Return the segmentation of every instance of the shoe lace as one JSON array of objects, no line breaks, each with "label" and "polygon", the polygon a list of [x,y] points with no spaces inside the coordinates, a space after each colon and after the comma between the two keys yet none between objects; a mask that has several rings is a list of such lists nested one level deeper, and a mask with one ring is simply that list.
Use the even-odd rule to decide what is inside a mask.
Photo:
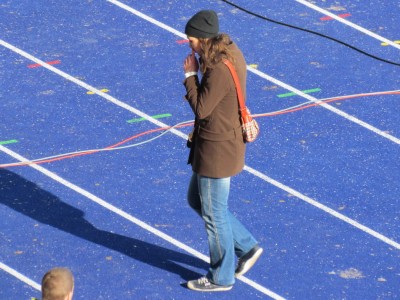
[{"label": "shoe lace", "polygon": [[205,284],[209,283],[209,281],[207,277],[201,277],[203,278],[199,278],[198,281],[199,284]]}]

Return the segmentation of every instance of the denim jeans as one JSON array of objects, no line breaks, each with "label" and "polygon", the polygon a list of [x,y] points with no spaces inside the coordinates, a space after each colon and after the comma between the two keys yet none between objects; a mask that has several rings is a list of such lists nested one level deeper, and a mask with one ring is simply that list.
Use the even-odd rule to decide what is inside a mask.
[{"label": "denim jeans", "polygon": [[210,267],[207,276],[212,283],[225,286],[234,284],[235,280],[234,276],[236,261],[235,255],[240,258],[251,250],[257,243],[255,239],[236,217],[229,211],[228,204],[230,185],[230,177],[224,178],[212,178],[206,177],[193,173],[189,186],[188,193],[188,201],[190,206],[201,216],[204,221],[208,237],[210,256]]}]

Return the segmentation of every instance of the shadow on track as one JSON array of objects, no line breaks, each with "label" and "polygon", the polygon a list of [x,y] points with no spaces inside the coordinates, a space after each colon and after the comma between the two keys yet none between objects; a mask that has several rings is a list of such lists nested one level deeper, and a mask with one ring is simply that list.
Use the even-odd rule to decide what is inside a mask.
[{"label": "shadow on track", "polygon": [[207,270],[208,264],[201,260],[192,256],[145,242],[140,240],[101,230],[95,227],[84,218],[84,212],[62,201],[54,195],[44,190],[34,183],[6,169],[0,169],[0,203],[39,222],[53,227],[93,243],[100,245],[157,268],[180,275],[183,279],[188,280],[199,277],[200,274],[194,272],[180,265],[181,264],[193,266]]}]

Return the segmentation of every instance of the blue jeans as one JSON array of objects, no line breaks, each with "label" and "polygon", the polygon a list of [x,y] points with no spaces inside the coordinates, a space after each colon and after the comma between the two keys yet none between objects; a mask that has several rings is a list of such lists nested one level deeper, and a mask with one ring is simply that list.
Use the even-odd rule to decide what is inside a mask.
[{"label": "blue jeans", "polygon": [[207,276],[212,283],[225,286],[234,284],[235,280],[235,255],[240,258],[251,250],[257,243],[255,239],[250,233],[236,218],[228,209],[228,202],[230,186],[230,177],[226,178],[212,178],[206,177],[193,173],[189,186],[188,193],[188,201],[190,206],[201,216],[204,221],[208,237],[210,256],[210,267]]}]

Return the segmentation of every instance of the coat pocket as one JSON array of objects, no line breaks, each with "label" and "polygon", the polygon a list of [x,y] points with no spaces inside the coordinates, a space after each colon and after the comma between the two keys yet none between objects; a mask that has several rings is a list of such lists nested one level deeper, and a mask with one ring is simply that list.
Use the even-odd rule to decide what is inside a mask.
[{"label": "coat pocket", "polygon": [[223,132],[214,132],[201,127],[200,128],[199,133],[198,135],[201,139],[209,141],[214,141],[218,142],[223,141],[233,140],[235,139],[238,132],[241,134],[241,128],[237,129],[233,129],[229,131]]}]

